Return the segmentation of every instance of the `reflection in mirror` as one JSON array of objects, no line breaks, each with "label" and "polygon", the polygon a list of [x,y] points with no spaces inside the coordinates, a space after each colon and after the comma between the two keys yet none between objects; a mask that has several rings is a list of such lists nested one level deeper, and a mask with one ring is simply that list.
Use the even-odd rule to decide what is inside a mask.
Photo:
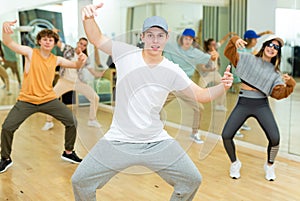
[{"label": "reflection in mirror", "polygon": [[[18,18],[19,26],[15,30],[12,36],[13,40],[24,45],[27,45],[31,47],[36,47],[35,40],[36,34],[41,30],[45,28],[51,29],[55,28],[59,29],[59,34],[62,40],[62,41],[72,43],[77,39],[77,23],[72,23],[71,28],[69,22],[73,19],[77,19],[77,0],[69,0],[61,3],[51,4],[27,10],[20,10],[18,13]],[[0,108],[4,109],[12,105],[16,102],[22,82],[24,58],[19,55],[17,55],[3,44],[1,42],[0,75],[1,79],[0,84],[1,89],[0,92]],[[58,48],[54,48],[53,53],[59,55]]]},{"label": "reflection in mirror", "polygon": [[[169,58],[175,63],[179,62],[179,60],[184,60],[188,63],[192,63],[183,56],[176,61],[171,59],[177,57],[173,54],[180,54],[181,48],[183,47],[178,47],[182,42],[182,38],[180,37],[185,29],[189,28],[195,31],[197,46],[203,52],[203,35],[205,40],[209,38],[213,38],[217,41],[227,34],[229,32],[228,19],[228,6],[218,7],[211,7],[215,14],[214,17],[214,23],[207,23],[203,22],[204,19],[210,22],[212,16],[209,11],[210,6],[205,6],[200,3],[176,2],[165,3],[150,3],[133,7],[128,13],[131,13],[127,22],[128,23],[129,30],[138,30],[128,37],[130,42],[133,44],[140,44],[139,37],[142,22],[149,16],[156,15],[164,17],[168,23],[170,36],[168,44],[166,47],[171,47],[165,49],[165,56],[170,55]],[[194,133],[195,128],[195,108],[180,99],[176,99],[164,106],[163,114],[167,124],[180,125],[180,128],[189,130],[190,134]],[[201,113],[200,128],[201,131],[209,131],[202,134],[206,135],[209,133],[220,134],[223,125],[225,121],[226,113],[226,109],[219,110],[217,111],[213,109],[215,105],[222,106],[226,105],[224,97],[222,102],[218,100],[212,103],[203,104],[199,104],[198,109]],[[193,79],[196,84],[205,83],[202,87],[212,86],[218,83],[218,78],[219,72],[211,73],[214,75],[209,77],[210,72],[201,73],[199,68],[194,75],[187,74]],[[205,143],[206,149],[211,149],[215,146],[217,137],[215,138],[209,143]],[[204,32],[203,28],[203,24],[207,25],[206,29],[211,29]],[[222,55],[220,66],[221,62],[228,63]],[[204,75],[208,75],[206,78],[210,77],[213,79],[203,79]],[[224,72],[225,67],[223,65],[219,67],[222,67]],[[207,142],[209,142],[211,138],[207,138]],[[193,65],[195,70],[197,65]],[[208,150],[204,152],[209,154]],[[196,58],[197,62],[200,58]],[[221,52],[223,48],[219,50]]]},{"label": "reflection in mirror", "polygon": [[[223,6],[219,7],[204,6],[199,4],[183,2],[169,3],[154,3],[135,6],[134,9],[128,9],[129,17],[127,21],[128,30],[139,30],[143,20],[148,16],[153,15],[159,15],[165,17],[169,23],[173,41],[176,41],[176,36],[182,32],[184,28],[192,28],[197,31],[197,36],[203,36],[197,39],[200,44],[206,39],[210,37],[219,40],[230,31],[234,31],[242,38],[246,28],[259,28],[260,23],[247,25],[247,8],[246,1],[239,1],[246,3],[242,6],[230,7]],[[291,112],[290,102],[290,98],[294,98],[294,95],[289,98],[281,101],[271,100],[271,107],[276,108],[274,114],[278,119],[279,126],[282,132],[282,137],[284,144],[282,150],[286,153],[286,148],[289,140],[287,132],[288,128],[298,130],[289,124],[296,118],[289,117],[296,114]],[[183,120],[178,117],[184,114],[186,126],[191,127],[192,118],[191,111],[186,110],[192,110],[178,100],[173,102],[165,108],[167,115],[167,120],[172,123],[178,123]],[[246,130],[242,130],[243,137],[237,139],[261,146],[265,146],[267,142],[262,129],[254,118],[250,118],[247,122],[251,129],[250,131]],[[293,53],[299,50],[292,48],[300,40],[295,40],[287,42],[287,46],[283,48],[284,51],[281,68],[282,72],[292,74],[297,74],[297,69],[293,70],[294,63],[296,59]],[[200,130],[211,130],[218,134],[223,127],[222,122],[217,124],[212,124],[215,120],[219,118],[217,113],[213,112],[210,104],[204,104],[205,109],[200,124]],[[297,19],[300,17],[290,16],[288,18],[282,17],[288,14],[278,14],[276,18],[276,23],[278,18],[286,27],[275,26],[277,30],[273,30],[272,25],[266,25],[257,30],[259,32],[270,29],[284,38],[288,38],[282,32],[283,30],[297,35],[293,38],[299,38],[299,31],[290,31],[292,26],[294,29],[299,28],[286,22],[293,22],[289,19]],[[237,100],[239,88],[238,82],[227,94],[227,116],[235,104]],[[221,60],[220,72],[227,66],[228,60],[223,55],[224,45],[219,48]],[[139,38],[139,33],[138,31],[129,37],[130,41],[134,44],[138,42]],[[277,114],[278,111],[282,111],[283,107],[286,114]],[[244,12],[238,13],[241,9],[239,8],[245,8]],[[296,141],[293,136],[293,142]],[[263,38],[258,40],[259,43]],[[291,106],[295,109],[294,105]]]},{"label": "reflection in mirror", "polygon": [[300,91],[299,87],[300,75],[300,26],[295,26],[291,19],[298,19],[300,16],[300,10],[296,8],[276,8],[276,33],[281,36],[285,38],[285,45],[282,49],[282,56],[281,71],[288,74],[293,76],[297,83],[293,93],[290,97],[277,104],[277,108],[282,107],[283,108],[281,113],[277,115],[278,119],[282,121],[282,125],[286,126],[287,128],[288,135],[284,136],[284,139],[287,138],[288,145],[284,147],[288,152],[293,154],[300,155],[300,145],[298,115],[300,113],[299,98]]},{"label": "reflection in mirror", "polygon": [[[0,75],[1,79],[0,84],[1,82],[0,99],[0,106],[3,105],[9,105],[14,104],[18,95],[21,84],[21,74],[22,72],[20,68],[20,63],[19,63],[17,55],[1,42],[0,43]],[[15,34],[11,37],[16,38],[16,34]]]}]

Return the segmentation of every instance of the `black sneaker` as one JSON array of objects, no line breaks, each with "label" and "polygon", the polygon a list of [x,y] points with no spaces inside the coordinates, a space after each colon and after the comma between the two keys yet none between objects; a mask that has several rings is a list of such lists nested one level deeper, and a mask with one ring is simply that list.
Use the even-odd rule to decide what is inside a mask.
[{"label": "black sneaker", "polygon": [[9,158],[8,160],[4,158],[2,158],[0,162],[0,173],[2,173],[6,171],[10,166],[12,166],[13,163],[11,159]]},{"label": "black sneaker", "polygon": [[72,153],[70,154],[66,154],[66,152],[64,151],[61,157],[62,159],[69,162],[78,164],[79,163],[83,160],[79,158],[75,152],[76,151],[72,151]]}]

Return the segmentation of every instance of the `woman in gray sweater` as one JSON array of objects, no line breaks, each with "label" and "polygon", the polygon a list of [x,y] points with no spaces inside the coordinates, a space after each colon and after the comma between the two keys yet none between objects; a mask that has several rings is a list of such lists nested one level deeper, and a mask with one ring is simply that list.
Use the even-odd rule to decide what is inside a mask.
[{"label": "woman in gray sweater", "polygon": [[237,103],[230,115],[223,129],[222,136],[225,149],[232,163],[230,169],[230,177],[236,179],[240,177],[240,173],[241,163],[236,156],[235,143],[234,145],[233,137],[243,123],[250,117],[254,117],[258,122],[264,131],[269,142],[267,152],[267,161],[264,166],[265,174],[265,178],[270,181],[272,181],[276,178],[274,166],[275,158],[278,152],[280,139],[279,131],[268,101],[268,96],[278,99],[286,98],[292,93],[296,83],[294,79],[286,74],[282,75],[279,69],[281,58],[281,48],[284,44],[282,39],[274,35],[270,35],[264,42],[259,52],[255,55],[244,53],[238,53],[238,48],[245,48],[245,46],[248,43],[237,36],[231,38],[224,51],[225,56],[232,62],[233,66],[236,66],[236,74],[240,77],[242,82],[241,89]]}]

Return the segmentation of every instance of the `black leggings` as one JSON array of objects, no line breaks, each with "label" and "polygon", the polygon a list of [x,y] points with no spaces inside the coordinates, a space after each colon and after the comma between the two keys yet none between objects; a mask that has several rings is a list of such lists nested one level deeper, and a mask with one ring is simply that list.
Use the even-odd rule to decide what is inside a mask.
[{"label": "black leggings", "polygon": [[222,132],[222,137],[224,146],[227,153],[231,161],[232,162],[236,161],[236,156],[235,145],[233,140],[234,136],[238,130],[249,117],[254,117],[258,122],[265,133],[268,140],[269,141],[267,153],[268,155],[268,163],[274,163],[275,158],[278,152],[279,147],[280,137],[279,130],[269,105],[268,98],[253,98],[239,97],[238,101],[235,107],[229,117],[226,123]]}]

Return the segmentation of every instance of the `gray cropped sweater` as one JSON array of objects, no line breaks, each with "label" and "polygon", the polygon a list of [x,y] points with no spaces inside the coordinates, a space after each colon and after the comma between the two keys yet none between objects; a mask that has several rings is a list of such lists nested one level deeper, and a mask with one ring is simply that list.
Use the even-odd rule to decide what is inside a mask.
[{"label": "gray cropped sweater", "polygon": [[224,55],[229,59],[234,66],[236,66],[236,72],[239,77],[243,80],[249,84],[253,86],[265,94],[277,99],[287,98],[293,91],[296,84],[295,80],[291,77],[286,83],[284,83],[279,72],[276,72],[272,63],[267,62],[263,61],[261,57],[257,57],[251,54],[243,53],[238,53],[235,44],[239,37],[234,35],[229,41],[224,51]]}]

